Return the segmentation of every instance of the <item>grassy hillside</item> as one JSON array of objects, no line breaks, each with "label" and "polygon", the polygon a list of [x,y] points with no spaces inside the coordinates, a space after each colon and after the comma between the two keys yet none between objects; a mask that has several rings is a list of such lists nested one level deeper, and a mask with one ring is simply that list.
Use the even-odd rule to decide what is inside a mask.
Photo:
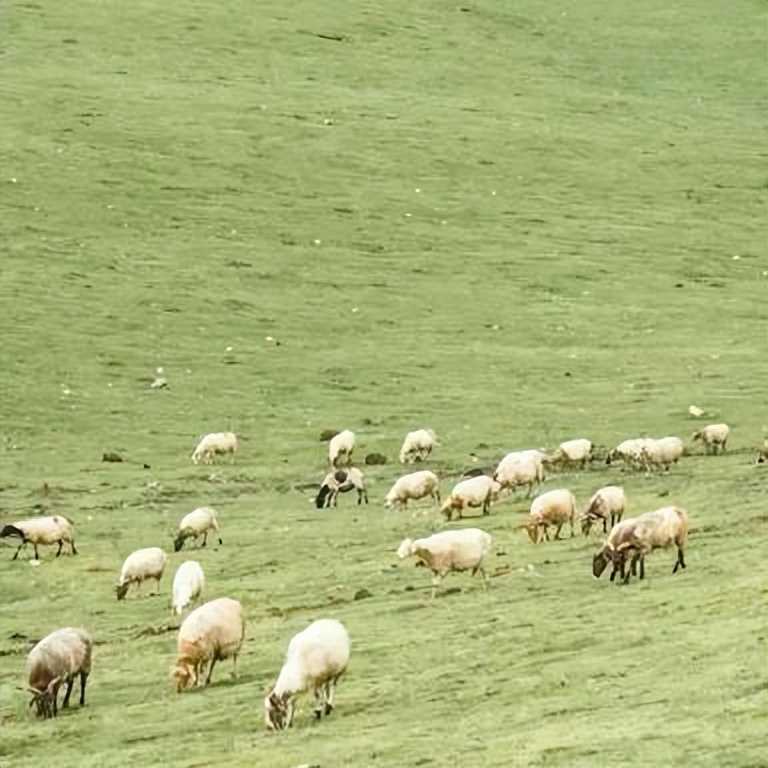
[{"label": "grassy hillside", "polygon": [[[69,2],[4,2],[0,8],[0,203],[2,207],[0,523],[47,512],[75,519],[79,554],[31,565],[0,548],[0,763],[6,768],[39,765],[41,744],[54,744],[59,763],[80,766],[511,766],[758,766],[765,762],[765,474],[753,461],[766,424],[765,3],[679,2],[548,1],[223,3]],[[601,484],[623,483],[632,514],[675,503],[689,510],[693,526],[685,571],[672,576],[672,552],[651,555],[645,581],[622,588],[590,575],[597,535],[532,546],[520,528],[529,502],[509,497],[477,523],[495,537],[490,589],[464,575],[451,575],[435,602],[429,600],[429,573],[394,558],[399,540],[447,527],[434,507],[388,514],[381,500],[402,469],[394,462],[405,431],[429,425],[442,441],[428,466],[440,474],[444,495],[467,467],[493,466],[506,451],[586,436],[604,449],[630,436],[689,435],[707,419],[732,425],[730,452],[711,458],[697,448],[666,476],[648,478],[601,464],[548,479],[545,488],[570,487],[581,505]],[[177,565],[190,556],[203,563],[210,598],[228,594],[244,602],[249,625],[237,681],[222,662],[210,688],[178,697],[168,678],[179,621],[170,617],[170,585]],[[264,731],[262,703],[292,635],[321,615],[342,619],[353,637],[353,658],[331,719],[315,724],[307,696],[292,730],[276,736]],[[36,640],[66,624],[85,626],[97,642],[87,704],[44,724],[33,719],[23,692],[25,655]],[[172,555],[159,597],[116,602],[112,591],[123,559],[139,546],[169,546],[181,516],[204,503],[220,510],[222,547]],[[389,456],[387,465],[365,468],[372,504],[319,512],[308,501],[327,468],[322,429],[354,429],[357,465],[372,450]],[[188,460],[200,434],[224,429],[242,437],[235,465],[195,466]],[[706,409],[704,420],[688,417],[690,403]],[[103,452],[118,452],[124,463],[101,462]]]}]

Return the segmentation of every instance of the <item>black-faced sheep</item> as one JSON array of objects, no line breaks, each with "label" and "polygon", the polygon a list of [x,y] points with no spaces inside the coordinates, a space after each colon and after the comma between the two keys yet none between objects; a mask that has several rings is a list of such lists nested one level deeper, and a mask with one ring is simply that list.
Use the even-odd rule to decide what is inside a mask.
[{"label": "black-faced sheep", "polygon": [[14,522],[4,526],[0,533],[0,537],[16,537],[20,538],[20,544],[12,559],[17,559],[20,551],[27,543],[33,543],[35,559],[39,560],[38,545],[50,545],[58,543],[57,557],[61,554],[63,543],[69,544],[72,555],[77,554],[74,539],[74,525],[72,521],[62,515],[55,515]]},{"label": "black-faced sheep", "polygon": [[338,494],[348,492],[354,489],[357,490],[358,500],[358,505],[364,501],[368,504],[368,496],[364,481],[364,475],[359,469],[351,467],[347,469],[338,469],[327,474],[320,486],[315,502],[317,508],[337,507]]}]

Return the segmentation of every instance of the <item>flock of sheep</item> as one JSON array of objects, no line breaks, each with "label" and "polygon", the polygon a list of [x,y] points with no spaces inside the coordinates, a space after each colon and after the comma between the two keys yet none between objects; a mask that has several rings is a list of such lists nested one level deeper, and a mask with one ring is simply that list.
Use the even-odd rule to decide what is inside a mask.
[{"label": "flock of sheep", "polygon": [[[567,523],[572,537],[577,517],[584,535],[599,523],[608,537],[593,559],[593,575],[599,577],[610,562],[612,582],[618,573],[624,583],[638,572],[643,579],[645,556],[656,549],[676,546],[678,555],[672,572],[685,567],[684,554],[690,522],[685,510],[672,506],[622,520],[627,499],[621,486],[607,486],[594,492],[580,516],[573,493],[564,488],[552,490],[533,498],[525,527],[533,543],[548,539],[551,526],[556,540]],[[336,684],[346,669],[350,655],[350,638],[345,627],[333,619],[320,619],[291,639],[277,682],[264,701],[265,725],[273,731],[292,725],[297,694],[311,689],[316,697],[315,716],[331,714]],[[581,439],[564,442],[551,454],[535,449],[508,453],[491,476],[477,472],[459,481],[439,507],[448,521],[474,507],[486,516],[501,494],[525,487],[528,498],[544,480],[547,468],[585,467],[595,456],[592,441]],[[176,660],[170,671],[178,690],[209,684],[216,661],[232,658],[235,669],[246,631],[243,607],[238,601],[224,596],[201,605],[187,614],[178,631]],[[91,669],[92,640],[86,630],[68,627],[51,632],[32,649],[27,660],[27,688],[40,718],[57,715],[59,689],[66,684],[62,707],[67,707],[75,679],[80,678],[80,704],[84,705],[86,682]],[[396,550],[399,558],[414,556],[432,572],[432,599],[447,573],[464,570],[482,574],[485,588],[489,579],[482,563],[492,550],[493,540],[487,532],[475,527],[443,531],[421,539],[404,539]],[[347,429],[329,439],[330,471],[323,480],[315,501],[318,508],[336,505],[340,493],[357,490],[359,504],[369,502],[363,473],[351,465],[356,435]],[[683,456],[683,442],[675,436],[660,439],[644,438],[625,441],[608,452],[606,464],[619,462],[644,471],[667,470]],[[2,527],[0,538],[17,537],[20,543],[13,560],[28,543],[33,545],[35,559],[39,559],[38,546],[58,544],[57,557],[65,544],[76,554],[73,522],[60,515],[18,521]],[[118,600],[124,600],[132,583],[139,589],[144,581],[155,580],[158,589],[169,557],[161,547],[151,547],[135,551],[124,560],[115,589]],[[400,476],[384,499],[385,508],[406,508],[409,502],[426,498],[441,502],[438,476],[425,469]],[[173,579],[171,609],[178,616],[202,597],[206,580],[199,562],[183,561]],[[173,546],[178,553],[188,540],[206,545],[209,533],[222,543],[215,509],[202,506],[182,518]],[[234,432],[206,434],[191,455],[193,463],[213,463],[219,455],[233,458],[238,446]],[[438,443],[432,430],[422,429],[407,434],[398,458],[403,465],[426,461]],[[701,441],[708,453],[725,452],[729,433],[727,424],[711,424],[693,434],[692,441]]]}]

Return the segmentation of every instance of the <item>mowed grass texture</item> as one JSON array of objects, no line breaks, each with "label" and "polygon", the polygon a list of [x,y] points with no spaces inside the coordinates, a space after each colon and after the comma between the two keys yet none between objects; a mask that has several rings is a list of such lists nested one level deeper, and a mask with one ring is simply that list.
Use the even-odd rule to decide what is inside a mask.
[{"label": "mowed grass texture", "polygon": [[[120,3],[116,2],[2,2],[1,268],[2,524],[46,511],[75,520],[79,555],[54,559],[50,549],[36,568],[0,549],[0,763],[6,768],[38,765],[44,752],[64,766],[123,766],[754,766],[766,764],[765,473],[753,463],[766,421],[765,4],[567,1],[471,2]],[[443,496],[468,467],[492,467],[505,452],[585,436],[604,449],[630,436],[679,434],[694,451],[667,475],[648,478],[601,464],[547,479],[545,488],[569,487],[581,506],[601,484],[623,483],[632,515],[672,503],[688,509],[692,524],[685,571],[672,576],[673,552],[650,555],[644,582],[621,587],[590,575],[598,534],[532,546],[521,528],[529,502],[508,497],[485,518],[446,523],[432,506],[388,514],[381,500],[402,471],[395,458],[406,430],[433,427],[442,442],[427,466],[440,474]],[[229,595],[244,603],[249,626],[236,681],[229,661],[218,664],[210,688],[178,696],[168,679],[179,621],[170,617],[170,585],[177,566],[190,556],[202,562],[208,598]],[[292,635],[324,615],[344,621],[353,639],[352,659],[328,721],[314,722],[308,695],[291,730],[274,736],[263,729],[263,700]],[[87,627],[96,643],[86,706],[38,723],[19,690],[29,647],[54,628]],[[475,523],[494,536],[489,590],[467,574],[449,576],[434,603],[429,600],[429,572],[394,558],[400,539]],[[218,509],[224,545],[171,555],[159,596],[117,602],[112,591],[124,557],[141,546],[170,546],[180,517],[201,504]],[[309,501],[328,464],[322,429],[354,429],[358,467],[368,451],[385,453],[388,464],[365,469],[372,503],[359,508],[345,495],[336,510],[316,511]],[[226,429],[242,438],[235,464],[194,467],[188,459],[201,433]],[[721,419],[733,427],[727,455],[710,458],[688,440],[695,427]],[[687,416],[690,403],[706,409],[701,421]],[[124,463],[102,463],[103,452],[119,452]]]}]

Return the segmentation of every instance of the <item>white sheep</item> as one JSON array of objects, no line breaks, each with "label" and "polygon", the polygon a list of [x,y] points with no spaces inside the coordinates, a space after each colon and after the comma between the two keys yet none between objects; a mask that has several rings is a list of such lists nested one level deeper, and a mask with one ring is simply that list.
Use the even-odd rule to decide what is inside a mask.
[{"label": "white sheep", "polygon": [[292,638],[288,646],[284,663],[276,683],[265,701],[265,724],[269,730],[282,730],[292,725],[295,709],[295,701],[298,694],[311,688],[316,698],[315,715],[318,719],[332,712],[334,695],[338,681],[347,668],[350,656],[351,644],[348,632],[340,622],[330,619],[319,619]]},{"label": "white sheep", "polygon": [[592,525],[597,521],[601,519],[604,533],[608,533],[608,521],[612,529],[616,522],[620,522],[626,507],[626,496],[623,488],[619,486],[606,486],[597,490],[589,500],[581,519],[582,525],[582,531],[585,536],[589,535]]},{"label": "white sheep", "polygon": [[[677,558],[672,572],[676,573],[680,567],[685,569],[684,552],[686,546],[689,529],[689,518],[687,512],[680,508],[672,506],[662,508],[621,522],[615,526],[604,546],[593,558],[593,573],[598,579],[608,562],[613,560],[614,568],[610,580],[614,578],[617,568],[621,571],[624,583],[628,582],[631,574],[636,574],[637,564],[640,564],[639,579],[644,579],[644,564],[645,556],[656,549],[669,547],[673,545],[677,547]],[[625,573],[625,563],[628,557],[630,561],[630,569]]]},{"label": "white sheep", "polygon": [[195,542],[201,534],[203,538],[202,547],[206,547],[208,531],[212,531],[216,534],[218,542],[221,546],[222,542],[217,521],[217,513],[212,507],[202,507],[194,510],[183,517],[179,525],[179,531],[174,541],[174,552],[180,551],[186,540],[192,538]]},{"label": "white sheep", "polygon": [[355,445],[355,434],[350,430],[345,430],[335,435],[329,442],[329,457],[331,465],[336,468],[350,465],[352,455]]},{"label": "white sheep", "polygon": [[179,630],[177,642],[177,659],[170,671],[170,676],[176,680],[178,693],[192,685],[202,685],[202,675],[208,670],[204,685],[209,685],[216,661],[233,657],[233,674],[237,674],[236,665],[245,635],[245,620],[242,605],[236,600],[224,597],[207,602],[190,613],[183,622]]},{"label": "white sheep", "polygon": [[468,508],[482,507],[483,516],[489,514],[491,502],[496,501],[501,490],[500,484],[487,475],[479,475],[457,483],[441,507],[441,512],[446,515],[447,519],[451,520],[455,511],[461,519],[463,512]]},{"label": "white sheep", "polygon": [[384,507],[391,508],[398,506],[407,507],[408,500],[418,500],[430,496],[438,503],[440,502],[439,481],[437,477],[432,471],[423,470],[402,476],[393,485],[385,498]]},{"label": "white sheep", "polygon": [[535,498],[531,504],[529,515],[529,521],[525,526],[533,543],[537,543],[540,537],[539,532],[543,531],[544,538],[549,541],[548,528],[551,525],[556,527],[555,540],[559,539],[560,531],[566,522],[570,523],[572,538],[574,534],[574,521],[576,513],[576,503],[574,495],[568,489],[556,489],[544,493]]},{"label": "white sheep", "polygon": [[90,636],[84,629],[68,627],[54,631],[37,643],[28,655],[27,664],[28,691],[34,694],[29,706],[36,705],[37,717],[48,718],[58,714],[57,699],[60,686],[66,682],[67,687],[62,704],[63,708],[67,708],[75,679],[78,675],[80,680],[80,705],[84,707],[86,682],[91,670],[92,648],[93,644]]},{"label": "white sheep", "polygon": [[430,455],[433,449],[439,444],[434,433],[431,429],[420,429],[414,431],[408,432],[405,438],[399,454],[399,463],[408,464],[425,461]]},{"label": "white sheep", "polygon": [[201,461],[206,464],[212,464],[216,455],[231,454],[231,461],[234,462],[234,456],[238,447],[238,443],[236,435],[232,432],[218,432],[204,435],[193,452],[191,459],[194,464],[199,464]]},{"label": "white sheep", "polygon": [[580,438],[562,442],[558,447],[550,460],[553,463],[559,464],[564,467],[573,466],[578,466],[583,469],[592,458],[593,454],[593,443],[589,440],[585,438]]},{"label": "white sheep", "polygon": [[406,539],[402,541],[397,551],[397,556],[401,559],[414,555],[418,558],[417,565],[427,566],[433,573],[431,598],[436,596],[437,588],[449,572],[471,570],[473,576],[479,570],[484,580],[484,588],[487,588],[488,577],[482,565],[484,559],[492,550],[492,537],[483,530],[475,528],[460,529],[437,533],[425,538],[414,540]]},{"label": "white sheep", "polygon": [[331,507],[336,507],[339,493],[345,493],[356,488],[358,496],[358,506],[364,500],[367,505],[368,496],[362,471],[354,467],[344,469],[338,469],[327,474],[323,480],[315,500],[316,508]]},{"label": "white sheep", "polygon": [[77,554],[74,539],[74,525],[72,521],[61,515],[55,515],[19,521],[4,526],[0,533],[0,538],[15,536],[20,539],[20,544],[12,559],[16,560],[20,551],[27,543],[33,543],[35,559],[39,561],[38,545],[50,545],[58,543],[57,557],[61,554],[63,543],[68,543],[72,554]]},{"label": "white sheep", "polygon": [[710,424],[693,433],[691,438],[694,442],[701,440],[705,448],[706,453],[712,453],[725,452],[730,430],[729,426],[723,422],[718,424]]},{"label": "white sheep", "polygon": [[159,594],[160,583],[167,560],[167,554],[159,547],[150,547],[137,550],[128,556],[124,562],[115,588],[118,601],[125,599],[131,584],[135,583],[139,592],[141,585],[145,580],[152,579],[157,582],[157,590]]},{"label": "white sheep", "polygon": [[499,483],[502,489],[507,488],[513,491],[518,487],[527,486],[528,490],[525,498],[530,497],[534,487],[541,485],[545,478],[544,467],[544,458],[546,454],[537,450],[528,450],[509,453],[501,460],[493,476],[494,480]]},{"label": "white sheep", "polygon": [[634,468],[641,468],[645,466],[643,455],[643,448],[654,442],[652,438],[634,438],[623,441],[608,452],[605,461],[606,465],[610,465],[618,461],[623,462]]},{"label": "white sheep", "polygon": [[676,464],[683,455],[684,449],[683,442],[677,437],[669,437],[657,439],[652,439],[641,447],[641,460],[647,473],[650,473],[651,469],[663,469],[667,472],[673,464]]},{"label": "white sheep", "polygon": [[196,561],[186,561],[179,566],[174,577],[172,588],[172,613],[179,616],[187,606],[201,597],[205,587],[205,578],[201,565]]}]

